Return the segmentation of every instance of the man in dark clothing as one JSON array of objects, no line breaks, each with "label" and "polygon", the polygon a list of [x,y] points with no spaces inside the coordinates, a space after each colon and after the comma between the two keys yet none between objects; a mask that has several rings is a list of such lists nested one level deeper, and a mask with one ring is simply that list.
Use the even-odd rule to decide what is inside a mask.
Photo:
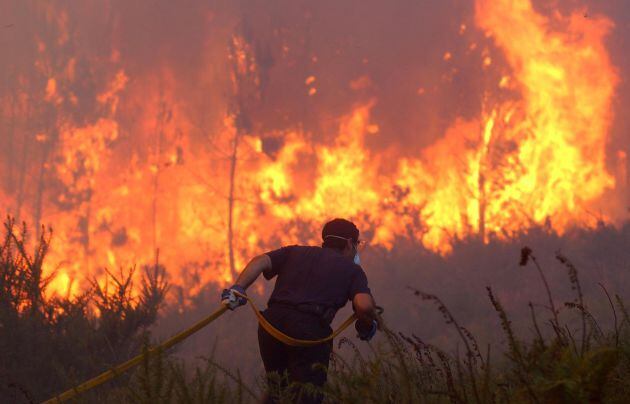
[{"label": "man in dark clothing", "polygon": [[[374,302],[369,289],[366,275],[360,265],[359,254],[359,231],[353,223],[343,219],[335,219],[325,225],[322,232],[323,247],[299,246],[288,246],[258,256],[251,260],[237,279],[236,284],[222,293],[222,301],[232,310],[247,302],[234,292],[243,293],[262,274],[268,280],[277,277],[273,291],[263,315],[274,327],[293,338],[309,340],[323,339],[333,333],[330,325],[337,311],[351,300],[358,319],[355,325],[361,340],[370,340],[375,333],[377,326]],[[270,382],[280,380],[286,373],[289,383],[310,383],[318,387],[324,386],[327,376],[326,371],[332,349],[332,341],[311,347],[293,347],[283,344],[260,327],[258,331],[260,352]],[[324,398],[319,394],[309,394],[299,389],[295,392],[301,403],[319,403]],[[274,402],[269,397],[268,402]]]}]

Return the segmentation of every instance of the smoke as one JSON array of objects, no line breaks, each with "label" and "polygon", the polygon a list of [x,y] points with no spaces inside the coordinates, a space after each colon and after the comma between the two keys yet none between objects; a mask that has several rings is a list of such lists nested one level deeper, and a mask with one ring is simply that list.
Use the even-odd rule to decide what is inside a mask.
[{"label": "smoke", "polygon": [[[204,113],[213,115],[227,90],[226,48],[230,35],[239,30],[259,47],[264,101],[254,110],[255,124],[261,133],[302,124],[313,134],[327,133],[326,126],[358,101],[372,96],[378,100],[373,114],[381,130],[371,147],[399,147],[401,153],[415,153],[441,136],[456,117],[471,118],[479,113],[484,83],[480,79],[480,52],[488,43],[473,25],[473,2],[447,1],[400,1],[384,3],[376,1],[337,2],[277,1],[270,4],[261,1],[215,2],[190,1],[183,5],[165,1],[130,4],[124,1],[67,3],[63,2],[23,2],[3,0],[2,63],[4,96],[15,85],[16,73],[32,71],[37,38],[50,45],[59,44],[60,36],[67,36],[66,44],[50,50],[58,59],[85,58],[90,71],[104,61],[123,68],[134,82],[165,73],[159,69],[168,68],[177,88],[177,97],[186,98],[189,109],[203,108]],[[604,14],[616,24],[608,40],[613,60],[624,78],[629,65],[626,47],[628,6],[624,1],[586,3],[586,16]],[[567,12],[583,4],[575,1],[536,2],[541,11],[550,13],[558,9]],[[614,146],[626,146],[628,122],[617,115],[612,142]],[[305,79],[315,76],[316,96],[309,97]],[[626,105],[627,91],[625,81],[619,91],[619,105]],[[467,51],[471,43],[478,43],[477,52]],[[453,56],[448,62],[442,59],[447,52]],[[93,78],[105,84],[106,77]]]},{"label": "smoke", "polygon": [[[8,11],[2,20],[13,25],[3,31],[5,86],[11,85],[10,72],[30,72],[37,57],[37,39],[49,45],[49,50],[59,62],[75,57],[87,64],[87,70],[95,70],[97,64],[105,63],[110,69],[123,68],[132,80],[126,95],[134,93],[133,87],[157,75],[155,86],[169,74],[175,86],[176,97],[184,101],[189,112],[213,116],[227,102],[228,78],[226,48],[231,35],[240,32],[255,44],[261,71],[263,101],[252,111],[256,130],[263,133],[303,125],[310,132],[319,136],[330,135],[336,119],[349,111],[354,103],[373,97],[379,100],[375,110],[375,120],[382,122],[380,134],[373,147],[397,147],[402,142],[411,153],[441,136],[456,116],[472,116],[479,111],[480,84],[466,78],[478,73],[471,67],[462,72],[461,66],[479,65],[469,61],[476,56],[463,54],[467,44],[460,33],[461,24],[471,25],[472,3],[399,1],[386,4],[377,1],[357,2],[333,2],[279,1],[272,4],[258,1],[224,2],[189,2],[184,6],[166,1],[131,4],[124,2],[84,2],[77,4],[60,2],[32,3],[3,1]],[[315,76],[316,96],[309,96],[305,79]],[[461,58],[455,65],[441,61],[447,51]],[[458,78],[443,80],[452,69],[460,70]],[[107,74],[92,78],[103,87],[107,81]],[[131,121],[135,114],[124,108],[119,111]]]},{"label": "smoke", "polygon": [[[143,3],[89,1],[79,3],[3,1],[0,71],[2,185],[0,193],[1,210],[34,223],[42,222],[56,229],[58,244],[66,247],[54,259],[75,264],[63,268],[69,280],[99,273],[101,266],[125,266],[153,260],[157,248],[178,282],[183,277],[223,283],[231,276],[215,268],[227,265],[226,200],[237,200],[238,239],[233,252],[238,267],[253,253],[287,241],[312,241],[313,225],[322,215],[377,216],[376,223],[393,219],[368,210],[386,209],[398,199],[408,201],[388,213],[413,217],[429,200],[433,179],[462,159],[457,152],[444,161],[432,162],[453,145],[439,140],[479,131],[481,115],[507,68],[504,53],[475,23],[475,2],[447,1],[319,1],[190,1],[183,5],[167,1]],[[605,16],[615,24],[605,44],[622,79],[630,67],[625,46],[629,8],[622,0],[591,3],[537,1],[536,10],[546,16],[571,13],[583,8],[585,19]],[[628,105],[628,84],[623,80],[617,88],[606,156],[609,173],[620,172],[620,150],[628,154],[629,123],[621,111]],[[235,199],[227,177],[233,134],[243,134]],[[361,183],[399,171],[409,176],[395,182],[391,196],[379,186]],[[322,180],[321,166],[330,170],[328,181],[345,170],[343,164],[353,165],[353,177],[331,185]],[[400,225],[411,237],[422,238],[425,230],[416,218]],[[248,69],[237,90],[234,76],[238,62]],[[401,234],[385,234],[387,229],[371,228],[369,233],[388,241]],[[459,223],[448,230],[457,236],[475,223]],[[339,188],[359,189],[357,198],[340,195]],[[262,187],[262,200],[251,200],[250,190]],[[311,192],[315,207],[296,202]],[[457,189],[456,180],[447,176],[440,183]],[[273,226],[256,223],[255,218],[283,223]],[[341,161],[340,156],[357,153],[356,157]],[[286,213],[299,208],[300,217]],[[323,154],[330,157],[326,165],[321,164]],[[373,225],[375,218],[367,218],[364,225]],[[412,161],[422,159],[431,167]],[[453,216],[465,215],[455,208]],[[432,243],[444,242],[442,235]]]}]

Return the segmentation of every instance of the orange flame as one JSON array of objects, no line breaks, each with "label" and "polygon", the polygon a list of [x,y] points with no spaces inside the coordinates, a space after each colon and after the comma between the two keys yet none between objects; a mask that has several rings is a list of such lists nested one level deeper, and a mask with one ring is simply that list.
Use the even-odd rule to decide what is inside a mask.
[{"label": "orange flame", "polygon": [[[121,68],[95,98],[99,106],[99,118],[79,124],[70,119],[57,120],[58,140],[50,168],[58,185],[64,189],[43,212],[42,220],[53,225],[56,234],[47,272],[57,269],[59,275],[51,285],[51,292],[77,294],[82,290],[81,278],[104,275],[101,268],[154,262],[157,250],[173,281],[193,296],[208,282],[227,283],[233,281],[228,262],[228,200],[232,197],[235,228],[234,257],[237,269],[253,254],[298,240],[317,243],[320,226],[326,219],[340,216],[354,219],[375,244],[390,248],[398,237],[410,237],[437,253],[448,254],[455,240],[468,237],[505,238],[535,224],[547,224],[560,235],[572,226],[591,226],[595,223],[588,210],[599,204],[606,191],[615,187],[615,180],[606,170],[605,151],[611,123],[611,102],[618,80],[603,42],[612,25],[605,17],[584,19],[582,9],[570,15],[543,16],[534,10],[530,0],[476,0],[475,23],[496,44],[496,55],[484,49],[480,62],[484,69],[501,69],[501,78],[487,89],[480,117],[471,120],[456,119],[440,140],[417,153],[417,158],[401,158],[398,150],[373,151],[365,140],[379,136],[379,125],[370,118],[376,99],[365,100],[339,119],[333,141],[321,145],[312,141],[311,135],[298,128],[280,133],[256,133],[241,121],[233,105],[225,106],[219,131],[196,123],[185,101],[174,94],[174,74],[165,66],[144,77],[132,77]],[[40,97],[54,107],[77,99],[62,85],[63,81],[76,79],[76,60],[70,60],[55,74],[48,73]],[[245,39],[235,36],[231,44],[234,67],[229,79],[236,91],[239,78],[251,77],[251,87],[261,86],[256,64]],[[309,95],[318,98],[319,79],[311,75],[303,80]],[[136,111],[133,126],[120,121],[118,113],[123,107]],[[371,78],[364,76],[348,85],[356,91],[370,87]],[[278,139],[279,146],[271,152],[262,146],[269,139]],[[70,32],[61,28],[57,44],[67,43]],[[457,55],[448,50],[440,62],[452,62]],[[47,45],[40,44],[42,60],[46,59]],[[69,17],[62,13],[57,24],[64,25]],[[119,64],[120,54],[113,51],[112,61]],[[140,151],[130,146],[131,140],[143,146]],[[461,24],[460,35],[473,28]],[[49,135],[43,133],[41,142],[48,142]],[[429,96],[423,86],[417,93]],[[13,204],[9,195],[1,199]]]}]

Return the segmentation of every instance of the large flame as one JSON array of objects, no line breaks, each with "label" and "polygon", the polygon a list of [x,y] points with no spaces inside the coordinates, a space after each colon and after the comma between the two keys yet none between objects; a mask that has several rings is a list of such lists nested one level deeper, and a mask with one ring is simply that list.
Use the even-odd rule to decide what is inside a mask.
[{"label": "large flame", "polygon": [[[419,236],[430,247],[443,251],[450,249],[445,237],[461,237],[476,233],[483,237],[514,233],[533,224],[540,224],[549,220],[552,228],[561,233],[571,225],[588,225],[594,222],[587,209],[615,183],[605,166],[605,149],[611,122],[611,102],[618,79],[602,41],[612,25],[605,18],[585,19],[582,9],[567,17],[557,15],[552,19],[537,14],[528,0],[479,0],[476,4],[476,23],[493,39],[504,53],[510,72],[494,85],[502,90],[487,99],[484,113],[477,121],[457,121],[441,140],[423,152],[423,160],[403,162],[397,183],[410,190],[411,203],[424,207],[429,231]],[[489,58],[484,61],[487,66],[492,62]]]},{"label": "large flame", "polygon": [[[324,220],[339,216],[355,219],[373,243],[389,248],[398,237],[408,237],[439,253],[448,254],[454,240],[468,237],[505,238],[538,223],[562,234],[572,226],[591,226],[596,223],[591,212],[616,181],[607,171],[605,152],[612,119],[611,102],[618,80],[603,41],[613,24],[605,17],[585,18],[583,9],[568,15],[545,16],[534,10],[530,0],[476,0],[475,25],[496,45],[494,58],[487,52],[482,61],[484,71],[501,71],[500,79],[490,82],[484,96],[482,112],[476,119],[455,119],[441,139],[405,158],[396,149],[376,150],[367,146],[369,138],[380,136],[379,126],[370,115],[379,100],[369,97],[340,116],[330,142],[316,142],[300,126],[277,133],[255,133],[242,117],[252,99],[260,99],[261,77],[252,51],[244,37],[234,35],[229,48],[231,90],[242,95],[223,106],[220,127],[208,129],[194,119],[192,100],[182,99],[174,90],[176,77],[168,66],[156,67],[152,74],[135,77],[126,70],[119,54],[114,51],[107,62],[119,66],[93,98],[96,119],[78,119],[64,112],[51,115],[51,130],[38,134],[37,141],[52,148],[42,162],[42,171],[55,180],[39,210],[18,212],[22,217],[51,224],[56,232],[47,272],[58,271],[50,290],[61,293],[79,294],[85,276],[101,277],[104,267],[114,268],[154,262],[156,258],[168,268],[171,280],[192,295],[207,282],[229,283],[239,269],[249,257],[268,248],[298,241],[317,243],[319,230]],[[11,101],[3,99],[3,114],[27,114],[30,103],[41,102],[58,111],[80,107],[68,83],[78,80],[77,60],[53,61],[46,44],[40,41],[37,66],[45,80],[37,91],[28,93],[26,87]],[[67,15],[47,13],[58,27],[57,46],[68,42]],[[23,204],[15,194],[2,196],[10,212]],[[309,96],[317,95],[315,75],[305,78]],[[121,107],[133,111],[134,123],[121,121]],[[349,85],[356,90],[370,84],[366,76]],[[444,62],[457,56],[447,51]],[[273,149],[263,145],[268,141],[276,142]],[[208,66],[209,75],[221,75]]]}]

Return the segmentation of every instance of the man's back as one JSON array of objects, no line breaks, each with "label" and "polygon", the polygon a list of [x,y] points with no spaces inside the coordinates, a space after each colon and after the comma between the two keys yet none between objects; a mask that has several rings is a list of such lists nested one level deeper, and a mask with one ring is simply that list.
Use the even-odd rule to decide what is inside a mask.
[{"label": "man's back", "polygon": [[270,279],[277,275],[276,285],[269,301],[270,306],[277,304],[300,305],[319,305],[333,309],[333,313],[342,307],[358,293],[370,293],[367,283],[367,278],[361,267],[335,249],[309,246],[289,246],[267,253],[272,262],[271,269],[263,272],[266,279]]}]

